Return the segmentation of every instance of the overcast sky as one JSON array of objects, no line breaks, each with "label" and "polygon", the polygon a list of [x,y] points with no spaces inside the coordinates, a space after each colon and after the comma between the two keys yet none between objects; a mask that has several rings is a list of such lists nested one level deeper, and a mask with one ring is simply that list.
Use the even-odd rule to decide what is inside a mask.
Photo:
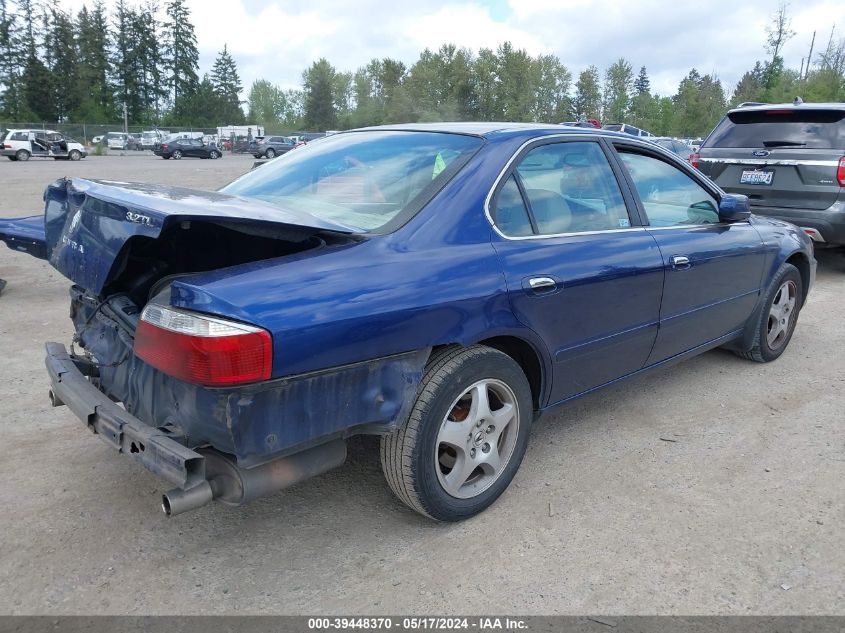
[{"label": "overcast sky", "polygon": [[[425,46],[434,49],[447,42],[475,49],[496,46],[507,39],[532,54],[555,53],[574,75],[592,63],[602,70],[622,55],[638,70],[643,64],[648,68],[653,90],[664,95],[673,95],[680,80],[695,66],[702,74],[715,73],[729,91],[755,60],[765,59],[765,28],[778,6],[778,0],[699,0],[690,2],[682,0],[430,0],[411,2],[391,0],[188,0],[200,50],[200,74],[207,72],[225,42],[236,60],[245,89],[259,77],[287,87],[299,87],[302,71],[319,57],[326,57],[337,69],[353,71],[374,57],[395,57],[411,65]],[[793,0],[788,7],[795,35],[783,50],[787,66],[798,68],[809,48],[813,30],[817,30],[815,52],[825,45],[835,24],[837,38],[845,36],[845,1]],[[67,9],[78,10],[85,0],[58,0]]]}]

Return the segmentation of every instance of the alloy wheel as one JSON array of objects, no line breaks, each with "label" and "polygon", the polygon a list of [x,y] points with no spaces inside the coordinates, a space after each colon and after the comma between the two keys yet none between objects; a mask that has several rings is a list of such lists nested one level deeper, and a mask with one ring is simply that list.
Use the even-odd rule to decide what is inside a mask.
[{"label": "alloy wheel", "polygon": [[454,497],[464,499],[475,497],[486,490],[498,480],[510,460],[518,438],[520,415],[517,398],[510,386],[498,380],[488,379],[476,382],[468,388],[456,399],[442,423],[437,436],[434,459],[439,482],[447,493]]}]

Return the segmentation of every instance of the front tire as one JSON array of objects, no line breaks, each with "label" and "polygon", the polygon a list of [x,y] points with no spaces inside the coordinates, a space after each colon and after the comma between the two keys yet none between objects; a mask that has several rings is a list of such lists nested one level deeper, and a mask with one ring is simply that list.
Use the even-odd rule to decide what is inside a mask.
[{"label": "front tire", "polygon": [[72,161],[79,161],[82,157],[81,153],[77,150],[73,150],[69,153],[68,158]]},{"label": "front tire", "polygon": [[219,158],[219,156],[218,152],[214,151],[211,151],[208,158],[215,159]]},{"label": "front tire", "polygon": [[383,437],[381,441],[381,464],[388,484],[401,501],[419,513],[439,521],[459,521],[476,515],[493,503],[510,484],[525,454],[533,412],[531,391],[527,378],[517,363],[507,355],[488,347],[474,346],[469,348],[449,347],[434,353],[427,364],[420,391],[408,420],[396,433]]},{"label": "front tire", "polygon": [[800,273],[796,267],[785,262],[778,271],[768,289],[763,301],[763,308],[756,323],[751,326],[755,328],[751,350],[736,353],[741,357],[758,362],[770,362],[780,357],[788,345],[793,334],[803,301],[803,281]]}]

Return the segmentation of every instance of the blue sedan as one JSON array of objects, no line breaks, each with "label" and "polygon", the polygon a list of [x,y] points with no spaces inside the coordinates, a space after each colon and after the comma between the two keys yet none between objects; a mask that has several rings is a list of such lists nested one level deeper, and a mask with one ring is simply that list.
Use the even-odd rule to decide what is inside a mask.
[{"label": "blue sedan", "polygon": [[46,358],[53,405],[67,404],[102,439],[175,485],[161,500],[169,516],[218,500],[235,506],[335,467],[346,459],[346,437],[359,434],[381,435],[381,460],[387,482],[402,502],[426,516],[449,522],[484,511],[509,486],[525,454],[531,425],[538,415],[591,391],[721,346],[757,363],[776,360],[786,350],[816,273],[811,239],[791,224],[751,215],[746,197],[727,194],[681,159],[648,141],[617,133],[549,125],[457,123],[371,128],[332,135],[287,154],[216,192],[80,179],[59,180],[47,189],[45,217],[0,223],[0,237],[12,247],[45,258],[70,280],[76,351],[48,342]]}]

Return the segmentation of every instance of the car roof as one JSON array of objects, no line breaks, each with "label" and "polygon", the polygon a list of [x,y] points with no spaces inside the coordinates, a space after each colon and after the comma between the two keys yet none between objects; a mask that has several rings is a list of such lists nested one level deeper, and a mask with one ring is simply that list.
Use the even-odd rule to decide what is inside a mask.
[{"label": "car roof", "polygon": [[488,137],[499,135],[509,135],[541,136],[555,134],[567,134],[580,135],[589,134],[626,139],[637,138],[624,133],[594,128],[577,127],[546,123],[492,122],[440,122],[438,123],[426,123],[387,125],[368,127],[348,131],[354,132],[380,130],[389,131],[418,131],[461,134]]},{"label": "car roof", "polygon": [[820,103],[802,103],[797,105],[793,103],[765,104],[742,106],[731,109],[728,113],[756,111],[779,110],[811,111],[818,110],[832,110],[845,111],[845,103],[837,102],[824,102]]}]

